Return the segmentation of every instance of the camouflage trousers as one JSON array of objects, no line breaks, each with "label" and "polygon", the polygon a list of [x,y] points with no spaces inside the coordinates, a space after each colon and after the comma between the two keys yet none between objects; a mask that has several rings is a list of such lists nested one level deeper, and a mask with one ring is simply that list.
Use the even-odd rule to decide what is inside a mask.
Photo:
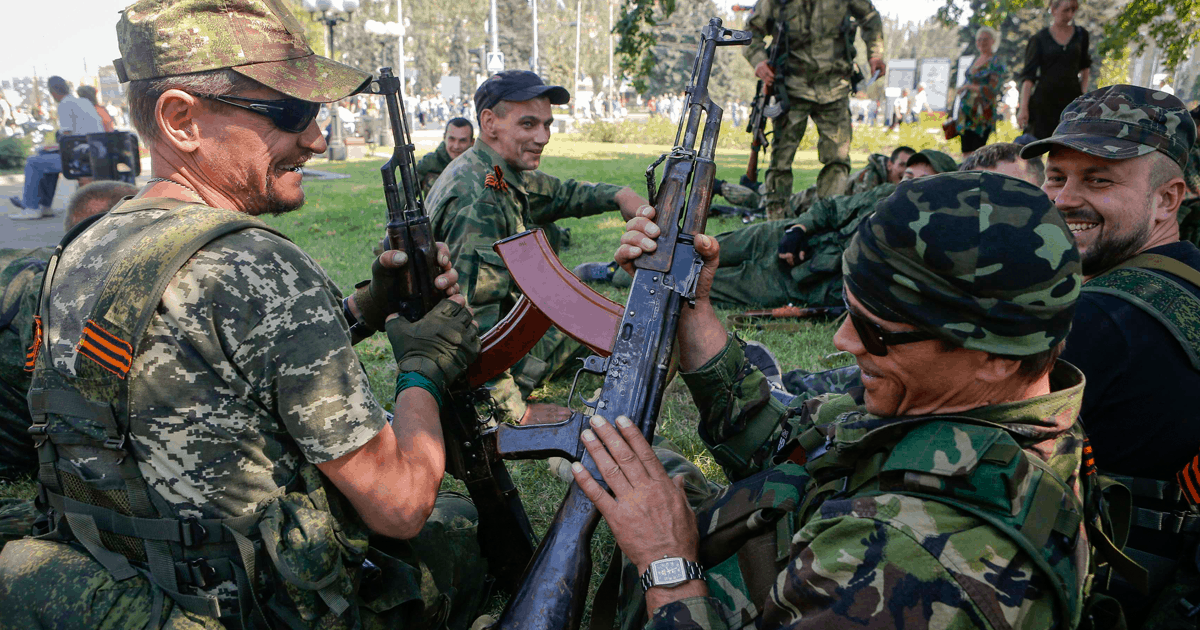
[{"label": "camouflage trousers", "polygon": [[[715,191],[732,204],[750,211],[757,211],[765,205],[765,200],[759,192],[749,187],[725,181],[720,191]],[[786,204],[784,214],[787,218],[797,216],[807,210],[818,198],[816,185],[814,185],[790,196]]]},{"label": "camouflage trousers", "polygon": [[816,186],[817,197],[822,198],[843,193],[850,174],[850,144],[852,133],[848,97],[824,104],[793,98],[787,115],[773,119],[774,141],[771,150],[770,163],[765,180],[766,202],[769,218],[773,219],[785,217],[785,209],[792,192],[793,177],[792,166],[796,152],[805,134],[810,116],[816,125],[819,136],[818,145],[818,159],[824,165],[818,176]]},{"label": "camouflage trousers", "polygon": [[[0,557],[0,623],[0,629],[34,629],[67,628],[98,629],[157,628],[188,630],[214,630],[226,627],[217,620],[186,611],[166,598],[159,619],[150,619],[157,589],[142,573],[119,582],[83,549],[66,543],[29,539],[7,545]],[[371,588],[371,574],[365,570],[357,608],[364,628],[443,629],[467,629],[476,618],[486,598],[486,567],[475,537],[477,514],[469,501],[459,495],[447,493],[441,495],[421,534],[409,541],[381,540],[384,554],[394,554],[388,545],[403,545],[404,552],[393,555],[397,558],[419,558],[406,573],[419,575],[419,583],[408,585],[409,598],[383,602],[362,600]],[[384,574],[374,579],[388,580],[391,575],[383,566]]]}]

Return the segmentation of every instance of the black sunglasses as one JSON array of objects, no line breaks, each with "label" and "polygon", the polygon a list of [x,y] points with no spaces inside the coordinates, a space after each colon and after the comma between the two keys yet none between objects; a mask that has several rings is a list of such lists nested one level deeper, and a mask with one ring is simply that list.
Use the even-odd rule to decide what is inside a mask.
[{"label": "black sunglasses", "polygon": [[868,353],[877,356],[887,356],[889,345],[899,345],[935,339],[938,337],[930,332],[920,331],[905,331],[901,332],[887,331],[877,324],[858,313],[844,300],[849,318]]},{"label": "black sunglasses", "polygon": [[321,104],[294,98],[268,100],[222,95],[194,94],[197,96],[217,101],[254,112],[269,118],[275,126],[284,131],[292,133],[302,133],[315,120],[320,110]]}]

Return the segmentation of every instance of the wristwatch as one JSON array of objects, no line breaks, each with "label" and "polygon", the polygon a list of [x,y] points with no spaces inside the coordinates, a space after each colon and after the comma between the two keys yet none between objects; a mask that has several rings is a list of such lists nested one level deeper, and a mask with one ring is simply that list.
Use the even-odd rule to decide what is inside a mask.
[{"label": "wristwatch", "polygon": [[703,569],[700,564],[678,557],[665,557],[663,559],[652,562],[641,577],[641,583],[645,591],[653,587],[663,587],[670,588],[691,580],[703,579]]}]

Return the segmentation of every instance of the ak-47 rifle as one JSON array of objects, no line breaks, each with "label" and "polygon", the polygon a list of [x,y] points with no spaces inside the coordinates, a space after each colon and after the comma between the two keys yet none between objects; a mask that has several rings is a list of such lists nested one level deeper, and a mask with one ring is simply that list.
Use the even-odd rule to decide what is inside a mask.
[{"label": "ak-47 rifle", "polygon": [[[689,85],[686,122],[681,120],[674,150],[647,168],[648,196],[657,211],[655,221],[661,231],[658,250],[636,259],[633,284],[623,311],[586,287],[568,284],[570,274],[555,257],[539,231],[524,233],[496,244],[517,285],[535,304],[568,299],[587,309],[549,313],[556,327],[610,356],[591,356],[580,371],[604,376],[604,383],[595,401],[583,403],[611,422],[621,415],[634,421],[648,439],[653,435],[665,388],[681,310],[692,301],[702,262],[693,245],[695,236],[705,229],[715,171],[714,156],[723,112],[709,97],[708,87],[716,46],[747,45],[751,33],[724,28],[717,17],[701,30],[699,50]],[[494,628],[512,629],[573,630],[579,626],[591,571],[590,540],[601,515],[576,484],[572,483],[520,586]],[[567,421],[552,425],[519,426],[501,425],[494,430],[496,453],[505,458],[519,459],[558,456],[581,462],[597,479],[601,475],[578,439],[587,419],[577,411]],[[607,329],[591,326],[591,343],[580,335],[583,321],[607,321]],[[662,184],[655,190],[655,168],[665,160]]]},{"label": "ak-47 rifle", "polygon": [[[469,371],[466,380],[450,385],[450,396],[440,411],[447,457],[447,471],[465,483],[479,514],[478,538],[490,571],[502,588],[510,589],[531,559],[535,540],[521,500],[504,463],[479,439],[492,419],[479,417],[475,403],[491,403],[490,395],[478,386],[522,357],[549,326],[549,321],[526,303],[481,341],[484,353]],[[400,80],[385,66],[369,91],[384,96],[395,145],[391,158],[381,167],[388,217],[386,232],[387,249],[407,252],[409,263],[402,268],[404,291],[389,304],[388,312],[396,312],[413,322],[424,316],[444,295],[432,285],[439,270],[436,246],[415,169],[414,149],[403,106]],[[511,333],[524,316],[533,342]]]},{"label": "ak-47 rifle", "polygon": [[726,320],[727,325],[732,328],[750,328],[760,330],[775,330],[784,331],[799,330],[800,326],[795,320],[841,317],[846,311],[845,306],[819,307],[801,307],[789,305],[766,310],[749,310],[742,313],[729,315]]},{"label": "ak-47 rifle", "polygon": [[786,114],[790,106],[784,82],[785,78],[784,69],[787,63],[789,53],[787,21],[781,17],[787,0],[781,0],[777,3],[780,17],[773,20],[775,27],[771,44],[767,49],[769,65],[774,69],[774,80],[770,87],[766,86],[763,80],[758,81],[746,131],[752,135],[751,153],[746,172],[742,177],[740,182],[743,186],[754,187],[758,184],[758,160],[760,151],[765,152],[770,143],[766,129],[767,119],[774,119]]}]

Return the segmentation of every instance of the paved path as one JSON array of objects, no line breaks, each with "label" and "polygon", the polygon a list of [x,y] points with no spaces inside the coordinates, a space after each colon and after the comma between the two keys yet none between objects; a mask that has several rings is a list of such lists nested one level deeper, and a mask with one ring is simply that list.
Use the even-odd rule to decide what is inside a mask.
[{"label": "paved path", "polygon": [[9,196],[22,196],[22,185],[18,183],[14,184],[9,180],[0,185],[0,248],[14,248],[25,249],[57,244],[63,235],[63,213],[68,199],[77,187],[74,181],[60,179],[53,205],[57,212],[56,216],[44,219],[19,221],[9,218],[9,213],[16,213],[21,211],[9,203]]}]

